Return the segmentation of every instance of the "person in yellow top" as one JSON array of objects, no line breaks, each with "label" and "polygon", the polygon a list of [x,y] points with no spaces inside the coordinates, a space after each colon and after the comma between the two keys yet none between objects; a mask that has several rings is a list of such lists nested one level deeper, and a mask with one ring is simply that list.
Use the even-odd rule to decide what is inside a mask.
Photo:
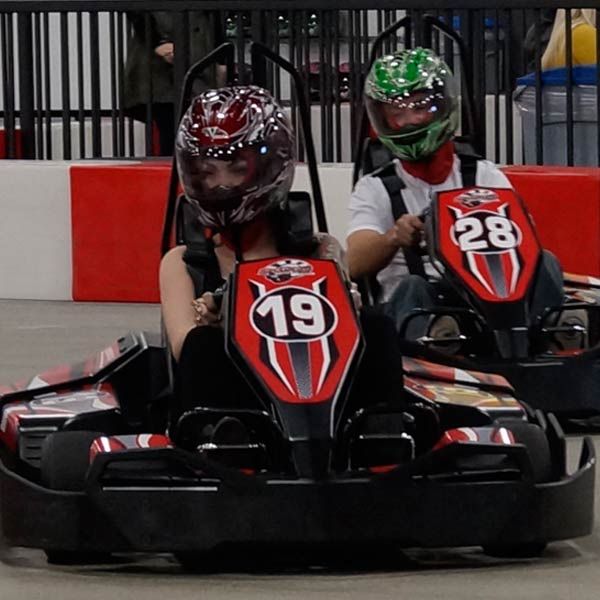
[{"label": "person in yellow top", "polygon": [[[572,66],[591,64],[596,64],[596,9],[571,9],[572,49]],[[552,31],[547,47],[542,57],[542,69],[544,70],[562,67],[566,66],[566,9],[559,9],[556,14]]]}]

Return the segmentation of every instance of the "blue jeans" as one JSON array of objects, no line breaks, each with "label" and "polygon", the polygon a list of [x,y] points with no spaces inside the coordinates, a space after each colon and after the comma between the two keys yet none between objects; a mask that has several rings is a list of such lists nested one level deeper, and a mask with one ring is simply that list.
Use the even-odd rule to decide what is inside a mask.
[{"label": "blue jeans", "polygon": [[[394,321],[397,331],[399,331],[405,318],[415,309],[424,309],[428,310],[438,307],[450,306],[455,307],[466,304],[445,280],[430,282],[417,275],[408,275],[400,281],[388,302],[380,304],[381,310]],[[562,269],[556,257],[548,251],[543,251],[542,260],[537,275],[531,299],[531,313],[533,317],[540,316],[547,307],[563,305],[564,299],[564,285]],[[429,320],[427,316],[412,318],[405,333],[408,339],[414,339],[426,334]]]}]

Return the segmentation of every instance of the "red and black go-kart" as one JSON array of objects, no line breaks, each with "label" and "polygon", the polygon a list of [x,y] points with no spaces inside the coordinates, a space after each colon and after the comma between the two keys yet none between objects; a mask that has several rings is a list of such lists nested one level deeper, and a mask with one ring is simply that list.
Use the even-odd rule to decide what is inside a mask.
[{"label": "red and black go-kart", "polygon": [[[44,549],[53,561],[69,561],[111,552],[173,552],[188,565],[203,567],[207,551],[253,546],[308,548],[312,557],[317,549],[413,547],[482,546],[489,554],[525,556],[539,554],[548,542],[586,535],[592,531],[595,453],[590,439],[584,438],[576,471],[567,475],[564,437],[554,416],[530,412],[515,399],[512,388],[502,376],[439,364],[414,356],[404,358],[404,389],[398,389],[399,406],[379,405],[369,397],[360,410],[350,409],[347,400],[364,347],[360,323],[345,279],[335,261],[284,256],[273,259],[238,263],[223,296],[226,351],[257,394],[256,410],[222,411],[200,407],[183,415],[169,436],[165,435],[167,407],[172,397],[171,359],[164,344],[143,333],[129,334],[82,365],[59,368],[0,390],[0,509],[3,537],[8,544]],[[168,246],[175,221],[175,236],[202,264],[204,241],[187,202],[170,194],[163,242]],[[313,235],[311,198],[307,193],[291,193],[285,218],[291,239]],[[244,423],[250,438],[242,443],[205,442],[198,432],[228,415]],[[303,91],[299,97],[319,229],[326,230]],[[256,45],[251,48],[278,64],[286,62]],[[192,73],[206,69],[208,58],[194,66]],[[339,554],[325,551],[321,558],[326,562]],[[178,188],[174,171],[171,190]]]},{"label": "red and black go-kart", "polygon": [[[432,323],[446,314],[456,320],[458,327],[431,327],[429,332],[446,332],[443,340],[426,334],[419,337],[424,346],[422,355],[456,368],[480,370],[503,375],[514,388],[516,396],[534,409],[553,412],[565,427],[572,429],[599,429],[600,419],[600,278],[565,273],[565,298],[559,305],[549,305],[541,316],[531,312],[532,295],[539,277],[542,252],[532,220],[520,198],[511,190],[477,188],[472,185],[464,189],[444,192],[432,199],[432,208],[426,215],[426,253],[448,284],[450,301],[432,310],[416,310],[404,320],[400,333],[401,338],[427,319]],[[390,37],[399,29],[405,28],[405,39],[410,39],[410,27],[421,33],[423,43],[440,34],[452,41],[460,59],[463,109],[462,135],[454,145],[462,163],[463,179],[475,182],[476,148],[482,146],[474,108],[470,56],[461,37],[444,22],[426,14],[418,23],[408,16],[387,27],[375,40],[370,55],[371,66]],[[357,135],[353,182],[362,174],[372,173],[386,180],[389,172],[397,182],[390,152],[368,135],[368,116],[363,110]],[[408,252],[407,263],[415,275],[427,276],[417,252]],[[390,210],[398,217],[401,203],[392,200]],[[401,192],[394,188],[387,191],[397,199]],[[445,357],[432,348],[441,349],[453,355]],[[374,294],[365,293],[370,301]]]},{"label": "red and black go-kart", "polygon": [[402,325],[400,335],[404,336],[416,319],[429,318],[432,322],[444,315],[450,315],[458,325],[455,336],[439,340],[425,334],[419,341],[442,350],[445,344],[451,346],[454,356],[443,359],[447,364],[464,368],[478,369],[504,375],[514,388],[517,396],[535,409],[552,412],[567,423],[594,424],[593,416],[600,413],[600,281],[591,277],[565,274],[565,299],[560,305],[548,306],[540,316],[531,311],[532,296],[540,273],[542,251],[531,219],[521,200],[513,190],[472,187],[438,193],[432,202],[431,212],[425,217],[428,254],[453,291],[454,306],[440,306],[432,310],[417,309],[407,316]]},{"label": "red and black go-kart", "polygon": [[[21,385],[2,390],[0,432],[0,494],[3,535],[8,544],[43,548],[52,560],[76,560],[86,554],[136,551],[173,552],[188,562],[199,553],[216,548],[250,544],[267,545],[396,544],[400,547],[481,546],[492,554],[524,556],[541,552],[547,542],[589,534],[593,523],[594,450],[586,437],[576,472],[566,475],[565,441],[554,417],[529,414],[515,399],[511,388],[502,377],[438,365],[417,359],[405,358],[405,392],[410,402],[404,413],[392,406],[373,406],[348,415],[344,404],[363,346],[359,323],[344,281],[334,261],[284,258],[238,264],[225,299],[228,353],[258,392],[263,405],[233,414],[251,431],[249,442],[237,445],[202,443],[191,449],[189,442],[204,426],[232,413],[200,408],[183,416],[172,438],[165,436],[160,417],[166,362],[164,349],[140,333],[126,336],[83,365],[46,372]],[[406,426],[396,434],[388,426],[400,417]],[[187,439],[184,449],[172,440]]]}]

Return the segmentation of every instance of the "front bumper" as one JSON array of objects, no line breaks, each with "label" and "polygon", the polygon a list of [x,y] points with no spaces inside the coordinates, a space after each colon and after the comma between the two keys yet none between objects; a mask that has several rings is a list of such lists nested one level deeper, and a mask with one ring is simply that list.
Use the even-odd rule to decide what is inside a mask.
[{"label": "front bumper", "polygon": [[63,492],[51,491],[17,475],[0,462],[0,503],[3,534],[7,544],[52,550],[125,552],[130,551],[157,552],[205,550],[225,544],[271,544],[394,543],[402,547],[449,547],[499,544],[511,545],[549,542],[583,536],[591,532],[593,524],[595,457],[591,439],[584,438],[577,472],[554,482],[536,485],[530,481],[450,481],[395,472],[383,476],[360,479],[335,479],[319,482],[307,480],[266,479],[244,476],[233,481],[199,478],[197,484],[181,487],[149,484],[121,486],[102,485],[99,478],[93,481],[93,468],[87,492]]}]

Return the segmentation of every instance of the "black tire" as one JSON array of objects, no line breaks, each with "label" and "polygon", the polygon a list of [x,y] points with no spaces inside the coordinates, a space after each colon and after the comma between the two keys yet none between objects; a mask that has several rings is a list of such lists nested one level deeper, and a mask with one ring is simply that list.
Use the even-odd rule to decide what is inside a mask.
[{"label": "black tire", "polygon": [[85,486],[86,475],[89,467],[89,452],[92,442],[97,438],[104,435],[100,432],[90,431],[65,431],[52,434],[45,439],[42,447],[41,464],[41,479],[42,485],[53,490],[74,491],[82,491]]},{"label": "black tire", "polygon": [[173,553],[180,564],[183,570],[187,572],[199,574],[210,574],[219,572],[224,570],[224,562],[222,554],[215,551],[182,551]]},{"label": "black tire", "polygon": [[527,449],[531,460],[533,471],[533,478],[535,483],[543,483],[552,480],[553,472],[552,457],[548,439],[544,431],[538,425],[516,418],[505,418],[496,420],[497,425],[505,427],[513,433],[516,442],[524,445]]},{"label": "black tire", "polygon": [[515,544],[493,544],[485,546],[483,548],[484,553],[490,556],[500,558],[536,558],[541,556],[546,548],[547,544],[543,542],[533,543]]},{"label": "black tire", "polygon": [[[45,439],[42,447],[41,470],[41,481],[43,485],[54,490],[69,491],[80,491],[84,489],[87,471],[89,467],[89,450],[92,443],[95,439],[103,435],[101,432],[89,431],[66,431],[52,434]],[[55,549],[46,549],[45,553],[49,564],[62,565],[77,565],[103,563],[111,560],[111,553],[89,552]]]},{"label": "black tire", "polygon": [[61,565],[76,565],[95,564],[112,562],[112,557],[110,553],[94,552],[85,552],[58,550],[45,550],[48,564]]}]

